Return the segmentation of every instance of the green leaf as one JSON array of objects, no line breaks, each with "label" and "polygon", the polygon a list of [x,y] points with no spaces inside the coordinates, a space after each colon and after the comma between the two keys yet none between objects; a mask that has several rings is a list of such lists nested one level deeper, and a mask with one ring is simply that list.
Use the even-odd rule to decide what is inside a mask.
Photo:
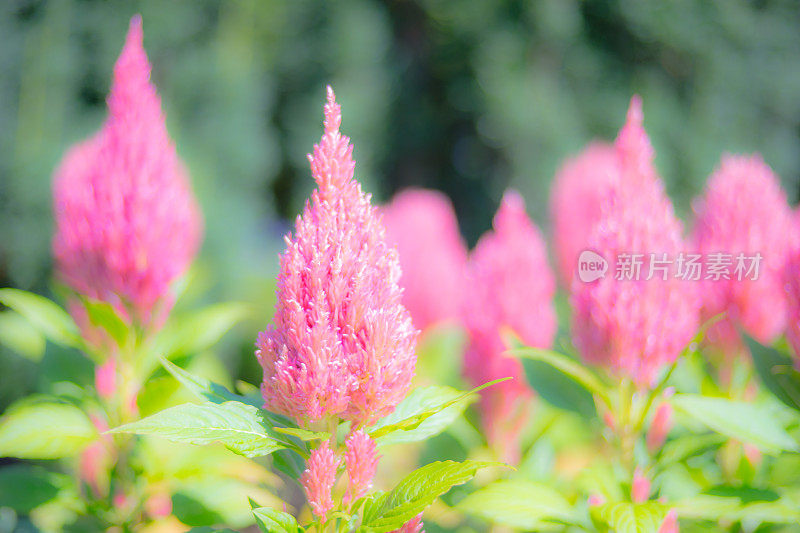
[{"label": "green leaf", "polygon": [[46,342],[44,337],[37,328],[33,327],[30,322],[15,311],[8,310],[0,312],[0,342],[19,354],[35,362],[39,362],[44,354]]},{"label": "green leaf", "polygon": [[124,346],[128,338],[130,331],[130,327],[126,322],[109,303],[84,297],[81,299],[90,321],[94,326],[101,327],[115,342],[119,346]]},{"label": "green leaf", "polygon": [[616,533],[657,533],[667,513],[668,509],[665,505],[654,501],[639,503],[625,502],[600,506],[594,513],[605,523],[609,525]]},{"label": "green leaf", "polygon": [[546,521],[572,522],[574,519],[569,502],[554,489],[542,483],[516,479],[495,482],[471,494],[459,502],[457,508],[466,513],[496,523],[524,530],[539,530],[555,524],[546,524]]},{"label": "green leaf", "polygon": [[249,499],[252,510],[257,524],[263,533],[297,533],[299,529],[296,519],[290,514],[272,509],[268,507],[260,507],[254,500]]},{"label": "green leaf", "polygon": [[43,335],[53,342],[67,347],[82,347],[82,341],[77,327],[72,319],[63,309],[53,302],[36,294],[12,288],[2,288],[0,292],[0,302],[12,309],[24,317]]},{"label": "green leaf", "polygon": [[449,491],[451,487],[464,483],[473,478],[478,469],[490,466],[502,466],[502,463],[473,461],[469,460],[461,463],[452,461],[434,462],[420,468],[409,474],[389,493],[380,493],[365,502],[362,523],[362,527],[371,532],[380,533],[396,529],[423,511],[441,495]]},{"label": "green leaf", "polygon": [[587,419],[596,418],[597,414],[594,399],[591,392],[580,383],[567,374],[545,362],[531,359],[522,359],[522,364],[527,381],[540,397],[553,406],[559,409],[575,412]]},{"label": "green leaf", "polygon": [[[501,382],[506,381],[513,378],[507,377],[488,382],[467,392],[462,393],[431,408],[420,408],[424,410],[416,412],[405,418],[396,422],[392,422],[393,418],[392,415],[387,416],[376,424],[369,432],[372,438],[378,439],[393,432],[400,431],[408,432],[419,428],[422,423],[434,415],[453,405],[468,399],[474,394],[488,387]],[[408,411],[414,411],[413,405],[409,404]],[[389,419],[389,423],[384,422]],[[408,442],[402,440],[399,442]]]},{"label": "green leaf", "polygon": [[726,440],[724,436],[715,433],[701,434],[695,434],[689,433],[669,441],[663,446],[659,454],[659,462],[662,466],[683,461],[686,459],[715,449],[722,445]]},{"label": "green leaf", "polygon": [[178,442],[185,442],[200,445],[220,442],[236,453],[249,457],[265,456],[273,452],[287,447],[287,444],[274,437],[271,430],[271,425],[265,421],[264,412],[253,406],[239,402],[232,401],[219,404],[211,402],[199,404],[188,403],[170,408],[138,421],[113,429],[110,433],[133,433],[143,435],[156,435]]},{"label": "green leaf", "polygon": [[71,482],[70,476],[47,471],[43,468],[20,464],[13,464],[0,468],[0,501],[3,506],[9,507],[21,514],[27,514],[33,509],[55,499]]},{"label": "green leaf", "polygon": [[230,401],[237,401],[259,407],[263,404],[263,400],[252,402],[250,398],[238,395],[230,391],[225,387],[209,380],[191,373],[162,357],[160,361],[164,368],[178,381],[199,398],[215,403],[222,403]]},{"label": "green leaf", "polygon": [[[369,430],[373,435],[377,434],[385,428],[390,427],[398,428],[378,436],[377,441],[379,445],[383,445],[421,441],[438,434],[450,425],[461,415],[468,405],[478,398],[469,393],[465,396],[465,392],[446,386],[430,386],[415,389],[399,404],[391,414],[383,418]],[[414,426],[419,416],[423,415],[433,412]],[[450,406],[441,408],[445,403]]]},{"label": "green leaf", "polygon": [[764,451],[794,451],[798,449],[797,443],[776,420],[771,410],[765,406],[746,402],[734,401],[722,398],[688,394],[675,395],[671,400],[676,409],[702,423],[714,431],[740,441],[752,444]]},{"label": "green leaf", "polygon": [[85,446],[98,437],[96,430],[87,416],[77,407],[67,404],[47,402],[25,403],[11,408],[0,421],[0,456],[33,459],[53,459],[72,456],[81,451]]},{"label": "green leaf", "polygon": [[512,349],[508,353],[514,356],[541,362],[546,363],[582,386],[582,387],[598,397],[607,404],[609,404],[607,389],[600,379],[590,370],[586,366],[567,356],[553,351],[530,347]]},{"label": "green leaf", "polygon": [[791,358],[771,347],[763,345],[749,337],[745,336],[746,343],[752,355],[753,362],[760,379],[767,389],[779,400],[793,409],[800,410],[800,374],[795,367]]},{"label": "green leaf", "polygon": [[168,358],[178,355],[186,355],[193,354],[206,350],[218,342],[224,334],[247,315],[249,311],[247,306],[241,303],[230,302],[209,306],[185,315],[174,317],[157,338],[156,347],[156,352],[164,355]]},{"label": "green leaf", "polygon": [[316,432],[298,428],[276,426],[272,428],[276,432],[295,437],[303,441],[322,440],[330,440],[331,434],[327,432]]}]

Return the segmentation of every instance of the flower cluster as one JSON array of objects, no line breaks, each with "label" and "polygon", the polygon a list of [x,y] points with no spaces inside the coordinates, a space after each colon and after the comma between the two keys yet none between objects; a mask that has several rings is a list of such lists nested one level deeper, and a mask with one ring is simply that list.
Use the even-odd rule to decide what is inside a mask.
[{"label": "flower cluster", "polygon": [[[120,313],[144,327],[157,327],[165,318],[172,304],[169,285],[186,270],[198,249],[202,233],[201,216],[188,181],[186,171],[167,132],[158,94],[150,79],[150,66],[144,51],[141,18],[137,16],[132,19],[124,48],[114,68],[114,77],[108,100],[108,118],[98,133],[70,150],[55,173],[54,188],[54,208],[56,231],[53,241],[53,252],[58,278],[78,293],[113,304]],[[78,323],[88,324],[80,306],[73,304],[71,308]]]},{"label": "flower cluster", "polygon": [[286,239],[288,249],[281,255],[277,297],[278,302],[273,324],[257,338],[257,356],[264,370],[262,390],[268,408],[302,421],[315,421],[327,417],[340,417],[363,425],[389,413],[407,392],[414,372],[416,331],[412,324],[410,315],[401,302],[400,268],[396,250],[387,244],[380,217],[353,177],[354,163],[349,138],[340,134],[341,112],[329,87],[325,108],[324,135],[309,157],[312,174],[318,186],[297,222],[294,236]]}]

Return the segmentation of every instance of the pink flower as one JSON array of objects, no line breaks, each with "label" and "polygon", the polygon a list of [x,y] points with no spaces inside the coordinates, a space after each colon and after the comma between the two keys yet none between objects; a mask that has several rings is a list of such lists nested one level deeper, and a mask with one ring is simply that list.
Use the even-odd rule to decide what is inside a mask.
[{"label": "pink flower", "polygon": [[96,497],[100,497],[107,492],[109,484],[109,472],[115,461],[115,452],[111,436],[101,434],[109,429],[105,420],[97,416],[91,415],[91,420],[100,435],[81,452],[78,465],[78,472],[81,480],[89,486]]},{"label": "pink flower", "polygon": [[[641,101],[634,97],[624,126],[615,144],[620,168],[620,184],[608,192],[601,218],[590,236],[589,247],[610,262],[609,271],[605,277],[588,283],[573,279],[570,301],[574,309],[572,325],[574,343],[587,361],[608,366],[614,371],[629,376],[641,387],[650,386],[662,367],[672,363],[691,339],[698,325],[696,290],[692,282],[678,279],[673,269],[675,263],[662,272],[660,268],[663,264],[653,263],[653,277],[649,276],[650,254],[656,254],[656,259],[674,259],[685,248],[681,234],[682,228],[653,166],[653,151],[642,125]],[[616,279],[626,253],[629,260],[635,253],[641,264],[640,275],[631,279]]]},{"label": "pink flower", "polygon": [[[744,350],[736,328],[741,328],[760,342],[770,343],[782,332],[786,322],[787,303],[784,288],[784,266],[789,253],[797,239],[794,217],[778,178],[759,155],[747,156],[724,155],[719,166],[709,179],[704,196],[694,203],[695,221],[693,236],[697,251],[705,255],[716,253],[730,254],[730,280],[705,280],[702,287],[703,303],[702,318],[707,319],[727,310],[726,318],[711,328],[707,337],[710,342],[724,349],[735,351]],[[740,282],[737,272],[739,253],[748,258],[758,253],[762,258],[756,281],[746,275],[751,262],[745,259]]]},{"label": "pink flower", "polygon": [[643,473],[641,469],[638,466],[635,470],[631,488],[631,500],[635,503],[641,503],[647,501],[649,498],[651,490],[651,482]]},{"label": "pink flower", "polygon": [[391,412],[408,391],[417,359],[414,352],[417,334],[408,312],[401,303],[402,292],[398,284],[401,274],[396,250],[387,244],[380,218],[353,177],[354,163],[348,137],[340,135],[341,112],[329,87],[325,110],[325,133],[309,158],[313,176],[318,185],[302,216],[297,218],[295,234],[286,238],[287,248],[280,258],[275,322],[259,335],[256,354],[265,371],[262,389],[266,407],[300,420],[316,420],[328,416],[336,416],[353,421],[357,425],[368,423]]},{"label": "pink flower", "polygon": [[551,346],[556,328],[556,320],[552,302],[556,284],[547,262],[545,244],[539,231],[526,215],[524,201],[516,192],[509,191],[505,195],[493,222],[494,230],[481,237],[470,257],[467,272],[464,320],[469,332],[470,342],[465,355],[464,369],[466,375],[475,386],[492,380],[509,376],[515,378],[484,390],[482,405],[483,417],[490,443],[500,447],[504,458],[513,461],[518,459],[519,436],[528,417],[531,392],[527,385],[519,360],[503,355],[506,348],[501,337],[501,329],[509,328],[527,345],[544,348]]},{"label": "pink flower", "polygon": [[672,427],[672,418],[673,410],[670,402],[663,402],[657,408],[646,437],[646,444],[650,453],[654,453],[662,447]]},{"label": "pink flower", "polygon": [[348,477],[348,490],[343,503],[354,501],[365,495],[372,486],[372,481],[377,469],[379,456],[376,451],[376,443],[364,430],[357,430],[349,435],[345,441],[346,450],[345,455],[346,470]]},{"label": "pink flower", "polygon": [[315,515],[324,522],[328,513],[334,506],[331,493],[336,480],[337,469],[340,463],[340,459],[336,457],[335,453],[330,447],[326,440],[317,448],[312,451],[307,463],[307,468],[301,476],[300,481],[307,499]]},{"label": "pink flower", "polygon": [[394,530],[389,533],[424,533],[422,518],[422,514],[419,514],[414,518],[404,524],[401,528]]},{"label": "pink flower", "polygon": [[606,498],[601,494],[593,493],[588,496],[587,503],[589,507],[598,507],[606,503]]},{"label": "pink flower", "polygon": [[157,493],[148,497],[145,502],[145,510],[148,515],[153,518],[163,518],[169,516],[172,512],[172,501],[171,496],[167,493]]},{"label": "pink flower", "polygon": [[568,288],[573,279],[579,254],[588,247],[588,239],[593,228],[600,219],[602,203],[607,196],[610,189],[616,186],[619,179],[619,162],[615,148],[611,145],[599,142],[594,142],[578,155],[565,161],[556,174],[550,200],[554,244],[560,273],[562,280]]},{"label": "pink flower", "polygon": [[441,192],[419,189],[409,189],[398,194],[382,211],[388,241],[397,246],[402,272],[400,284],[403,289],[403,303],[409,311],[417,328],[424,329],[436,323],[458,318],[463,288],[463,271],[467,255],[466,246],[459,232],[457,220],[450,200]]},{"label": "pink flower", "polygon": [[786,332],[787,338],[794,352],[795,358],[795,365],[800,367],[800,248],[791,252],[785,268],[784,279],[788,305],[787,314],[787,328]]},{"label": "pink flower", "polygon": [[114,356],[110,356],[103,364],[96,367],[95,370],[95,387],[99,396],[106,400],[110,399],[116,393],[116,360]]},{"label": "pink flower", "polygon": [[668,512],[660,527],[659,528],[658,533],[679,533],[680,530],[678,522],[677,513],[674,508],[668,511]]},{"label": "pink flower", "polygon": [[202,231],[201,217],[187,179],[186,172],[167,133],[158,95],[150,80],[150,66],[142,46],[142,19],[136,15],[131,22],[125,46],[114,68],[114,77],[108,100],[109,116],[99,133],[68,151],[56,172],[54,180],[54,208],[56,231],[53,241],[53,251],[58,277],[77,292],[113,304],[122,314],[144,326],[156,327],[164,319],[173,302],[169,292],[171,282],[184,273],[198,249]]}]

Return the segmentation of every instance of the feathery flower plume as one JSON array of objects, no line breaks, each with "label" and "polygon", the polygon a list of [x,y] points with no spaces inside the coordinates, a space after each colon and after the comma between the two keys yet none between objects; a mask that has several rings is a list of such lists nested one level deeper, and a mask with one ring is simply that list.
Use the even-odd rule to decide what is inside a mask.
[{"label": "feathery flower plume", "polygon": [[638,466],[635,470],[631,488],[631,500],[635,503],[641,503],[647,501],[649,498],[651,490],[651,482],[644,474]]},{"label": "feathery flower plume", "polygon": [[308,157],[318,186],[296,223],[294,236],[286,236],[287,250],[281,255],[274,323],[258,336],[256,354],[264,370],[262,391],[267,407],[301,421],[315,421],[327,416],[336,416],[353,421],[356,425],[367,424],[391,412],[408,391],[417,359],[414,352],[417,334],[408,312],[401,303],[402,292],[398,284],[401,274],[396,250],[385,242],[385,231],[378,214],[353,177],[354,163],[349,138],[340,134],[341,111],[329,86],[322,140]]},{"label": "feathery flower plume", "polygon": [[108,99],[109,114],[101,130],[95,135],[69,151],[54,174],[54,208],[56,231],[53,241],[53,251],[58,277],[78,293],[111,303],[119,312],[143,326],[156,327],[166,316],[172,304],[169,288],[172,281],[184,273],[198,249],[202,232],[202,220],[183,165],[167,132],[159,97],[150,80],[150,67],[142,45],[142,25],[140,16],[135,16],[131,21],[124,48],[115,65],[112,87]]},{"label": "feathery flower plume", "polygon": [[593,142],[578,155],[565,161],[556,174],[550,200],[554,245],[561,278],[568,288],[573,279],[580,252],[587,249],[589,236],[593,228],[600,218],[602,202],[607,197],[609,189],[615,187],[619,179],[619,165],[616,149],[611,145],[600,142]]},{"label": "feathery flower plume", "polygon": [[376,443],[364,430],[357,430],[349,435],[345,441],[346,450],[345,455],[346,470],[348,477],[348,488],[344,500],[345,505],[360,498],[366,494],[372,486],[372,481],[377,470],[379,456],[376,450]]},{"label": "feathery flower plume", "polygon": [[786,264],[784,278],[788,305],[786,337],[794,352],[795,358],[795,366],[800,367],[800,248],[792,251]]},{"label": "feathery flower plume", "polygon": [[[703,306],[702,313],[705,320],[726,310],[726,318],[711,327],[706,337],[710,343],[728,351],[741,352],[744,348],[736,328],[741,328],[762,343],[770,343],[782,332],[786,322],[787,303],[784,288],[784,265],[797,239],[793,215],[778,178],[759,155],[746,156],[724,155],[719,166],[710,177],[704,196],[695,202],[694,244],[698,252],[707,255],[717,253],[730,254],[730,279],[706,280],[702,283]],[[758,254],[763,258],[760,263],[757,279],[737,279],[738,254],[748,257]],[[744,269],[750,268],[750,261],[746,261]]]},{"label": "feathery flower plume", "polygon": [[662,447],[672,427],[672,421],[673,409],[671,404],[665,401],[658,406],[655,413],[648,432],[646,436],[646,441],[647,449],[653,454]]},{"label": "feathery flower plume", "polygon": [[99,396],[104,399],[108,400],[116,393],[117,368],[115,356],[111,356],[102,364],[95,367],[95,387]]},{"label": "feathery flower plume", "polygon": [[552,302],[555,289],[555,281],[548,265],[544,241],[539,231],[526,214],[523,199],[513,190],[505,194],[493,223],[494,230],[481,237],[470,257],[467,268],[467,289],[464,320],[469,333],[469,345],[465,354],[464,369],[467,377],[475,386],[491,380],[510,376],[514,379],[501,383],[483,391],[482,406],[483,418],[490,443],[499,448],[504,458],[514,463],[518,459],[519,437],[529,413],[531,392],[525,381],[520,362],[503,354],[507,348],[501,337],[501,330],[508,327],[527,345],[543,348],[551,346],[556,330],[556,320]]},{"label": "feathery flower plume", "polygon": [[674,509],[670,509],[667,514],[660,527],[659,528],[658,533],[679,533],[680,529],[679,528],[677,513]]},{"label": "feathery flower plume", "polygon": [[463,289],[463,272],[467,256],[466,246],[459,232],[458,223],[450,200],[443,194],[437,191],[418,189],[409,189],[398,194],[381,210],[389,244],[397,245],[402,273],[400,284],[403,289],[403,303],[411,314],[415,327],[423,330],[436,323],[458,318],[461,304],[461,296]]},{"label": "feathery flower plume", "polygon": [[419,514],[411,520],[405,523],[401,528],[392,531],[389,533],[424,533],[422,518],[422,514]]},{"label": "feathery flower plume", "polygon": [[[602,215],[589,240],[589,247],[610,262],[609,275],[589,283],[573,279],[571,297],[573,309],[573,336],[576,345],[587,361],[608,366],[614,371],[631,377],[639,387],[650,386],[662,367],[674,362],[697,329],[697,296],[692,282],[678,279],[671,268],[664,272],[657,270],[649,280],[650,254],[664,254],[673,259],[684,249],[680,225],[653,165],[653,150],[642,126],[641,100],[633,97],[626,122],[615,143],[620,171],[619,185],[611,190],[603,204]],[[613,263],[624,254],[642,254],[641,273],[637,280],[616,279],[616,271],[620,266]]]},{"label": "feathery flower plume", "polygon": [[307,462],[307,467],[299,479],[305,494],[314,514],[324,522],[327,514],[334,506],[332,495],[332,489],[335,483],[337,470],[340,460],[330,446],[326,440],[320,446],[312,451]]}]

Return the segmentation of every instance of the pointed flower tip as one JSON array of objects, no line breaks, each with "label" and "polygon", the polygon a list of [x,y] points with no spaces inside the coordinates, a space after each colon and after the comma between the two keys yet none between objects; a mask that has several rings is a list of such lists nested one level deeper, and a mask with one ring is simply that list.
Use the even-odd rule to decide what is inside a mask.
[{"label": "pointed flower tip", "polygon": [[341,107],[336,101],[334,92],[331,86],[329,84],[326,88],[327,98],[327,102],[324,108],[324,125],[326,133],[333,133],[338,132],[341,124]]},{"label": "pointed flower tip", "polygon": [[509,188],[504,194],[499,208],[495,216],[493,223],[495,229],[499,229],[503,227],[513,227],[521,224],[525,224],[528,220],[526,212],[525,202],[522,196],[515,190]]},{"label": "pointed flower tip", "polygon": [[125,48],[134,47],[138,49],[143,49],[143,35],[142,18],[140,14],[136,14],[130,20],[128,32],[126,38]]},{"label": "pointed flower tip", "polygon": [[630,101],[629,107],[627,113],[626,122],[631,125],[641,126],[643,121],[642,100],[639,95],[633,95]]}]

